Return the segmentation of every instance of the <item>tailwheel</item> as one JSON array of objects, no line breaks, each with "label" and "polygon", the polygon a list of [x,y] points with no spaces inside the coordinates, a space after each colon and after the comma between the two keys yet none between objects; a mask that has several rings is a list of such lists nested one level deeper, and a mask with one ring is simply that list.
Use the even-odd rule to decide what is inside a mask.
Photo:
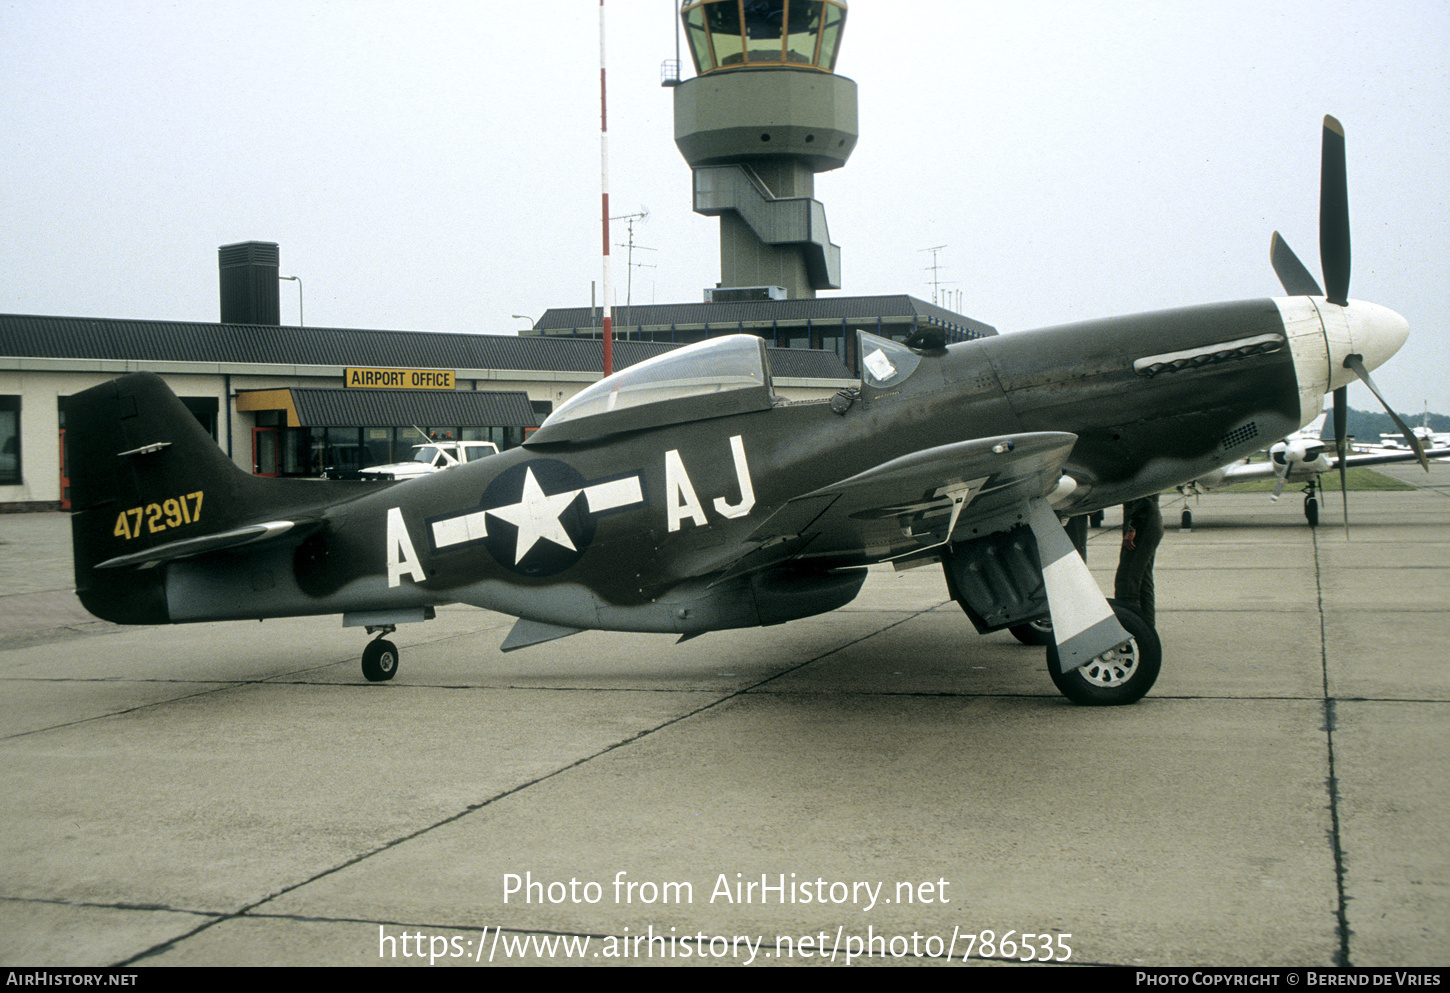
[{"label": "tailwheel", "polygon": [[1131,704],[1143,697],[1155,683],[1161,668],[1161,643],[1155,630],[1131,608],[1109,599],[1114,615],[1131,636],[1130,640],[1093,659],[1078,669],[1065,673],[1059,671],[1056,643],[1048,645],[1047,657],[1050,676],[1061,693],[1073,702],[1081,705],[1108,706]]},{"label": "tailwheel", "polygon": [[396,646],[386,639],[380,637],[367,644],[362,656],[361,666],[364,677],[371,682],[379,682],[391,680],[396,674],[398,668],[399,656]]}]

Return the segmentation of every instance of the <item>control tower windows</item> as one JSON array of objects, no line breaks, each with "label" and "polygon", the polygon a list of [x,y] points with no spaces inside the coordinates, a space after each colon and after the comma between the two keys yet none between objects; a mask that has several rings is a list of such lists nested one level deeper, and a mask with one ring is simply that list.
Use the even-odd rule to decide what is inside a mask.
[{"label": "control tower windows", "polygon": [[817,66],[828,71],[834,71],[846,14],[845,4],[824,3],[825,21],[820,37],[820,43],[816,61]]},{"label": "control tower windows", "polygon": [[730,69],[785,66],[833,71],[846,11],[844,0],[684,0],[682,15],[698,74]]},{"label": "control tower windows", "polygon": [[705,25],[704,4],[700,3],[683,11],[683,18],[693,60],[695,64],[697,73],[702,74],[717,67],[713,58],[709,34]]},{"label": "control tower windows", "polygon": [[710,3],[705,6],[706,17],[714,65],[719,67],[738,66],[744,63],[743,53],[745,41],[739,2],[720,2]]},{"label": "control tower windows", "polygon": [[788,27],[785,42],[784,60],[791,64],[815,64],[820,34],[820,24],[821,4],[798,2],[790,5]]}]

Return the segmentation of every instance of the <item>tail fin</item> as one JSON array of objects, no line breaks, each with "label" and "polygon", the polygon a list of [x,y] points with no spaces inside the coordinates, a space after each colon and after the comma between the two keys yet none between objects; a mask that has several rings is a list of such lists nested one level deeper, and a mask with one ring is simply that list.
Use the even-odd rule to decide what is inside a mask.
[{"label": "tail fin", "polygon": [[204,550],[218,536],[267,511],[262,492],[266,483],[236,467],[158,376],[138,372],[69,397],[65,409],[73,510],[72,527],[77,594],[93,615],[121,623],[165,623],[168,619],[161,569],[149,568],[156,561]]}]

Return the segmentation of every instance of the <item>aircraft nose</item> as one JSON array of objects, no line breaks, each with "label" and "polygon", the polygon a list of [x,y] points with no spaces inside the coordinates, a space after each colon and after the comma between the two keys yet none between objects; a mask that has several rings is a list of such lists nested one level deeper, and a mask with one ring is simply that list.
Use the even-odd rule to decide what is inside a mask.
[{"label": "aircraft nose", "polygon": [[1372,370],[1389,360],[1407,341],[1409,330],[1407,321],[1399,314],[1385,307],[1371,303],[1353,301],[1348,308],[1349,328],[1353,351],[1361,355],[1366,367]]}]

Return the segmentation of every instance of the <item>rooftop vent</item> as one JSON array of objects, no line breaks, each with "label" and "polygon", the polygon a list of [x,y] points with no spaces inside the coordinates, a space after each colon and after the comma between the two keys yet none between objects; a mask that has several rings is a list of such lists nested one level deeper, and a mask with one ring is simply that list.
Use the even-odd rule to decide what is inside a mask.
[{"label": "rooftop vent", "polygon": [[705,288],[704,293],[705,302],[733,303],[774,300],[784,300],[788,298],[787,290],[780,286],[758,286],[750,287]]},{"label": "rooftop vent", "polygon": [[279,245],[271,242],[250,241],[219,247],[221,323],[280,326]]}]

